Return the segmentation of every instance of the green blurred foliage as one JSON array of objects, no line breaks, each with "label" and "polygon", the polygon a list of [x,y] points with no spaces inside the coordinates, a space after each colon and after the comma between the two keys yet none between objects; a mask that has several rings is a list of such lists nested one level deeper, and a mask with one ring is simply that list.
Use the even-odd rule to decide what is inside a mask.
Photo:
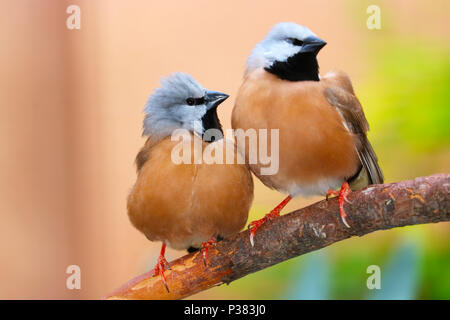
[{"label": "green blurred foliage", "polygon": [[375,129],[393,129],[394,135],[384,130],[378,130],[384,133],[383,137],[386,142],[394,142],[403,141],[407,147],[416,152],[436,150],[448,145],[450,134],[450,128],[448,120],[450,119],[450,93],[449,89],[450,83],[450,55],[446,50],[431,48],[417,43],[405,44],[397,43],[384,43],[391,49],[380,52],[380,56],[375,61],[375,81],[379,84],[375,87],[379,91],[368,100],[371,104],[380,106],[375,109],[375,119],[384,121],[374,121]]},{"label": "green blurred foliage", "polygon": [[387,180],[391,181],[442,172],[448,172],[450,167],[448,163],[450,151],[450,90],[450,51],[445,47],[429,44],[424,41],[410,41],[403,39],[382,39],[378,44],[372,44],[374,49],[370,60],[373,66],[370,80],[356,88],[371,126],[370,137],[376,149]]}]

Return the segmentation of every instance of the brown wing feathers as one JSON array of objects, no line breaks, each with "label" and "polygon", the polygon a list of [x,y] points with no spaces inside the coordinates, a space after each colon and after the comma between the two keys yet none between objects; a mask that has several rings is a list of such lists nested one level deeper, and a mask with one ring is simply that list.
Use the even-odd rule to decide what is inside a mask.
[{"label": "brown wing feathers", "polygon": [[346,125],[349,130],[356,135],[358,141],[357,148],[358,155],[365,170],[367,171],[370,184],[378,184],[383,183],[384,178],[381,169],[378,164],[378,159],[370,143],[367,138],[366,133],[369,129],[369,126],[361,106],[358,100],[354,95],[347,91],[338,87],[332,86],[334,87],[327,87],[324,92],[325,96],[330,103],[335,106],[343,117]]}]

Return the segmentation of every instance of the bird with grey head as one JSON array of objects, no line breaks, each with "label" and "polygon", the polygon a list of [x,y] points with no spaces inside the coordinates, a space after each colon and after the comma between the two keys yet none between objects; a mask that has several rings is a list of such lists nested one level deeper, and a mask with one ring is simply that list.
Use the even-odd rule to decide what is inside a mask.
[{"label": "bird with grey head", "polygon": [[317,54],[327,43],[312,32],[309,28],[290,22],[276,24],[264,39],[254,48],[247,61],[248,72],[258,68],[263,68],[267,71],[275,75],[280,79],[292,81],[302,81],[306,80],[319,81],[319,66],[317,60]]},{"label": "bird with grey head", "polygon": [[185,129],[201,136],[208,141],[214,141],[218,134],[207,134],[207,130],[215,130],[223,135],[222,128],[217,115],[217,107],[229,97],[227,94],[216,91],[208,90],[204,89],[198,82],[189,75],[184,73],[175,73],[169,77],[162,80],[162,86],[156,89],[148,100],[144,110],[145,115],[143,134],[153,136],[165,136],[171,133],[176,129]]},{"label": "bird with grey head", "polygon": [[[186,249],[191,252],[201,249],[203,260],[206,266],[206,251],[219,240],[234,235],[244,227],[253,197],[253,182],[251,174],[246,165],[238,161],[232,163],[201,161],[191,161],[191,154],[197,154],[198,146],[203,150],[223,148],[223,154],[236,151],[234,144],[223,138],[222,128],[217,115],[217,108],[229,95],[205,89],[188,74],[176,73],[161,81],[161,86],[155,90],[146,103],[143,135],[149,138],[136,156],[137,179],[128,197],[127,208],[131,223],[151,241],[161,241],[162,245],[157,264],[153,271],[153,275],[160,275],[165,289],[170,290],[164,272],[171,267],[165,258],[166,245],[178,250]],[[188,146],[188,163],[174,161],[173,153],[179,145]],[[174,133],[180,129],[184,129],[181,142],[174,138]],[[207,133],[215,130],[215,134]],[[187,144],[183,140],[187,137]]]},{"label": "bird with grey head", "polygon": [[361,105],[355,94],[350,77],[343,71],[331,71],[320,77],[317,56],[326,43],[306,27],[292,22],[282,22],[272,27],[264,39],[256,45],[247,60],[246,74],[238,92],[232,115],[232,128],[245,130],[263,128],[279,130],[279,142],[277,148],[279,159],[278,172],[270,176],[260,174],[264,162],[249,164],[252,171],[266,186],[287,194],[286,198],[268,214],[263,218],[250,223],[250,240],[253,246],[255,231],[267,221],[276,218],[287,203],[295,196],[328,195],[338,195],[339,213],[343,224],[350,228],[344,208],[344,203],[351,190],[357,190],[370,184],[383,183],[383,175],[376,155],[366,135],[369,126]]}]

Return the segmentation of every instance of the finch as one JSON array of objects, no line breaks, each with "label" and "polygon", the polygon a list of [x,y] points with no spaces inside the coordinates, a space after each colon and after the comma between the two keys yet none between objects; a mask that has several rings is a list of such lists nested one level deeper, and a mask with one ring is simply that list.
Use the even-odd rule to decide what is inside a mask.
[{"label": "finch", "polygon": [[[217,115],[217,107],[229,96],[223,93],[206,90],[188,74],[176,73],[161,81],[161,85],[149,98],[144,110],[145,116],[143,127],[143,135],[148,137],[145,144],[136,157],[137,179],[128,197],[128,215],[133,225],[151,241],[162,241],[161,253],[152,275],[160,275],[165,286],[169,290],[164,273],[170,266],[164,257],[166,245],[175,249],[201,250],[206,265],[206,253],[209,247],[222,238],[228,237],[240,231],[246,223],[253,196],[253,183],[251,173],[246,165],[235,162],[230,164],[194,160],[194,156],[204,149],[213,148],[217,151],[235,152],[235,147],[224,139],[221,125]],[[185,162],[180,163],[173,157],[179,153],[180,146],[188,150]],[[177,130],[185,133],[178,136],[185,138],[181,143],[171,137]]]},{"label": "finch", "polygon": [[[247,60],[247,69],[236,99],[232,115],[232,129],[279,129],[279,168],[277,173],[270,175],[262,175],[260,170],[263,164],[259,162],[250,165],[251,170],[265,185],[288,195],[286,199],[261,219],[250,223],[250,240],[253,246],[256,230],[268,220],[278,217],[282,208],[295,196],[326,195],[336,194],[339,198],[340,215],[344,224],[350,228],[344,208],[344,203],[350,190],[356,190],[371,184],[383,183],[383,175],[378,163],[377,157],[366,135],[369,126],[360,103],[355,95],[349,76],[342,72],[330,72],[321,78],[316,54],[327,44],[306,27],[291,23],[279,23],[272,28],[265,38],[253,50]],[[245,151],[247,161],[249,151],[246,147]],[[333,191],[340,187],[340,192]]]}]

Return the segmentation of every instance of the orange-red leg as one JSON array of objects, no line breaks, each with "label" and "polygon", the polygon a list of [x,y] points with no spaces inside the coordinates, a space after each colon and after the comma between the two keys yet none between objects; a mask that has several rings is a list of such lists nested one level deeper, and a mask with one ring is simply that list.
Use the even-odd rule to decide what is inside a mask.
[{"label": "orange-red leg", "polygon": [[254,246],[254,237],[256,232],[258,228],[262,225],[268,220],[272,220],[280,215],[280,211],[285,207],[288,202],[292,199],[290,195],[289,195],[276,207],[268,214],[267,214],[261,219],[254,221],[253,221],[249,224],[250,232],[250,241],[252,246]]},{"label": "orange-red leg", "polygon": [[152,276],[160,275],[164,285],[167,291],[169,292],[169,290],[164,273],[165,268],[166,269],[171,270],[169,263],[167,261],[164,256],[165,254],[166,243],[163,243],[161,249],[160,256],[159,256],[157,264],[153,270],[153,272]]},{"label": "orange-red leg", "polygon": [[210,247],[212,246],[216,246],[217,242],[217,239],[214,237],[211,238],[211,239],[207,241],[202,243],[201,245],[201,249],[203,261],[205,266],[207,265],[207,261],[206,260],[207,256],[207,252]]},{"label": "orange-red leg", "polygon": [[344,208],[344,201],[350,203],[352,203],[347,199],[347,195],[351,192],[351,190],[348,183],[344,182],[341,186],[341,187],[339,192],[333,190],[329,190],[326,197],[327,200],[330,195],[333,195],[338,196],[338,200],[340,212],[340,215],[343,222],[346,227],[350,228],[350,227],[346,220],[347,215],[346,214]]}]

